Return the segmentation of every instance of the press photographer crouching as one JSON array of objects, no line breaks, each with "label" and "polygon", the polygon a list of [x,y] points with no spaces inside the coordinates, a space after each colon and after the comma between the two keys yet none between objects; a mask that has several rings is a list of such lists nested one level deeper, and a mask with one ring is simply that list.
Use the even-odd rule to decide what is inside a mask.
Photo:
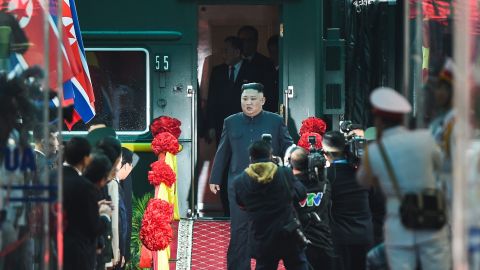
[{"label": "press photographer crouching", "polygon": [[320,152],[311,151],[310,154],[304,149],[300,147],[296,147],[290,156],[290,164],[294,175],[305,187],[307,191],[307,198],[295,206],[306,237],[312,242],[307,246],[306,253],[309,264],[314,269],[333,269],[335,255],[333,246],[332,235],[330,227],[331,188],[330,184],[325,176],[324,169],[326,160]]},{"label": "press photographer crouching", "polygon": [[330,164],[327,170],[327,175],[332,187],[332,195],[331,193],[332,206],[331,210],[332,218],[331,225],[335,250],[336,255],[340,257],[340,261],[342,265],[337,266],[336,269],[365,269],[366,263],[366,255],[372,244],[373,238],[372,220],[371,211],[369,205],[369,190],[359,185],[356,180],[356,171],[355,164],[348,161],[348,150],[344,135],[338,131],[330,131],[325,134],[323,138],[323,149]]},{"label": "press photographer crouching", "polygon": [[289,168],[277,166],[272,160],[272,149],[269,143],[263,140],[254,142],[249,148],[250,164],[248,168],[234,180],[235,199],[239,206],[246,211],[251,225],[249,233],[249,241],[251,256],[256,259],[256,269],[277,269],[279,260],[283,260],[286,269],[307,270],[308,266],[304,248],[307,240],[300,229],[300,224],[296,218],[296,214],[293,205],[306,198],[306,191],[302,184],[296,180]]}]

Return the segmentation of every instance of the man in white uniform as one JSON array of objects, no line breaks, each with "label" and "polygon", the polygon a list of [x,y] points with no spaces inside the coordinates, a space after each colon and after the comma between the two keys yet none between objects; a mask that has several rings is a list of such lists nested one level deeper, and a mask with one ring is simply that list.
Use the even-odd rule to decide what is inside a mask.
[{"label": "man in white uniform", "polygon": [[406,228],[401,222],[399,210],[400,202],[377,143],[383,142],[386,156],[390,161],[393,173],[398,183],[400,194],[412,192],[420,192],[426,188],[435,188],[439,186],[435,174],[441,166],[441,152],[428,130],[409,131],[402,126],[404,114],[411,112],[411,106],[407,100],[393,89],[382,87],[374,90],[369,98],[372,105],[378,141],[369,145],[357,175],[358,181],[364,185],[379,184],[384,191],[387,201],[387,214],[385,224],[385,244],[389,265],[391,270],[404,269],[417,269],[417,264],[421,264],[423,270],[433,269],[438,270],[451,268],[450,242],[448,237],[447,226],[437,230],[414,230]]}]

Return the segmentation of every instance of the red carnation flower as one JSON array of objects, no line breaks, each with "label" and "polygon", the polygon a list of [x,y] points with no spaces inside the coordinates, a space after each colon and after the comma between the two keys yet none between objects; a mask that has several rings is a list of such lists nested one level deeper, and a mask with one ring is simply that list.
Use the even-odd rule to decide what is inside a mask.
[{"label": "red carnation flower", "polygon": [[312,132],[308,132],[301,135],[301,137],[298,142],[298,146],[299,146],[309,151],[310,147],[310,142],[309,144],[308,137],[311,136],[315,136],[316,140],[316,142],[315,147],[318,149],[322,148],[322,137],[320,134]]},{"label": "red carnation flower", "polygon": [[160,116],[153,120],[153,121],[150,126],[150,130],[154,138],[158,134],[163,132],[167,132],[171,134],[178,139],[181,133],[181,128],[180,130],[181,123],[178,119],[166,116]]},{"label": "red carnation flower", "polygon": [[160,183],[164,183],[166,186],[171,187],[176,181],[176,175],[172,168],[167,164],[163,161],[156,161],[150,165],[151,169],[148,173],[148,179],[151,184],[155,186],[160,185]]},{"label": "red carnation flower", "polygon": [[163,152],[164,153],[168,152],[174,155],[178,153],[179,151],[179,144],[177,138],[175,137],[171,134],[167,132],[162,132],[158,134],[157,134],[153,140],[151,144],[152,149],[156,156]]},{"label": "red carnation flower", "polygon": [[149,250],[154,251],[162,250],[168,247],[172,241],[173,235],[173,231],[170,224],[173,217],[173,205],[172,205],[165,201],[160,199],[151,199],[148,204],[142,220],[142,226],[140,232],[140,238],[142,242]]},{"label": "red carnation flower", "polygon": [[324,133],[325,134],[327,126],[325,122],[320,118],[314,117],[308,117],[308,118],[302,121],[302,125],[300,129],[300,135],[302,135],[305,133],[312,132],[320,134],[322,137]]}]

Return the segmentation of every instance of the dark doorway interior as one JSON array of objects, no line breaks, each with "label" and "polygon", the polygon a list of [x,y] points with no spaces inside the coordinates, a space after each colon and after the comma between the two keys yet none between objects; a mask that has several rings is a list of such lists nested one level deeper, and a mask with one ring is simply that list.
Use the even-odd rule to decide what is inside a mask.
[{"label": "dark doorway interior", "polygon": [[[198,8],[198,78],[200,93],[199,97],[200,101],[198,106],[199,114],[198,120],[201,127],[202,125],[202,115],[205,115],[208,95],[210,74],[213,67],[224,62],[222,55],[224,46],[224,39],[228,36],[236,36],[239,29],[245,25],[250,25],[255,27],[259,33],[258,46],[257,51],[262,54],[268,57],[267,41],[272,36],[279,33],[280,23],[278,6],[256,5],[200,5]],[[205,140],[205,131],[200,130],[198,139],[197,188],[197,206],[200,217],[220,217],[224,216],[220,196],[212,194],[208,187],[208,182],[209,174],[216,150],[216,143]]]}]

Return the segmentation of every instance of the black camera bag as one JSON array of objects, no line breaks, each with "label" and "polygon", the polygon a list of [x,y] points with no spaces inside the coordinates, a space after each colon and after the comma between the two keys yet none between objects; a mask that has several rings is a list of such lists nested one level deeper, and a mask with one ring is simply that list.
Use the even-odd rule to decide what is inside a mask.
[{"label": "black camera bag", "polygon": [[441,190],[435,189],[425,189],[421,192],[417,193],[408,193],[401,195],[397,179],[393,171],[392,166],[381,141],[379,141],[378,145],[382,157],[384,161],[391,180],[395,191],[401,203],[399,211],[402,224],[408,229],[419,230],[437,230],[442,228],[446,223],[446,207],[444,194]]}]

